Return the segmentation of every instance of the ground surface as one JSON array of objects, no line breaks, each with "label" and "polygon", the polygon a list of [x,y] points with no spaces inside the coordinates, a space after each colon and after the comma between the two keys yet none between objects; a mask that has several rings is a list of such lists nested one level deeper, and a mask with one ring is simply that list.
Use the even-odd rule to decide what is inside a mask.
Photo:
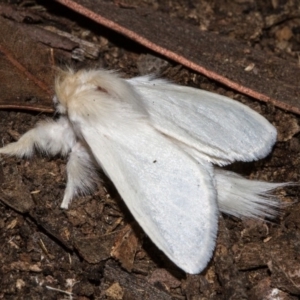
[{"label": "ground surface", "polygon": [[[277,192],[280,199],[289,206],[283,208],[279,217],[271,222],[236,219],[221,215],[216,249],[213,258],[203,273],[199,275],[187,275],[167,260],[137,225],[111,183],[104,177],[95,194],[75,199],[69,210],[63,211],[59,208],[65,187],[66,177],[65,171],[66,159],[58,157],[52,158],[36,155],[31,159],[1,158],[0,173],[1,190],[0,219],[0,299],[71,299],[70,295],[51,288],[72,293],[74,299],[273,299],[298,299],[300,292],[299,258],[300,250],[300,221],[299,188],[289,187]],[[236,164],[230,168],[251,178],[277,182],[300,181],[300,150],[299,117],[276,108],[235,93],[202,76],[175,64],[147,55],[147,50],[125,39],[108,35],[93,23],[85,22],[69,11],[46,6],[44,2],[2,1],[14,7],[22,6],[33,10],[37,9],[43,12],[45,24],[49,15],[54,16],[50,25],[59,26],[74,35],[100,45],[100,53],[97,59],[81,62],[72,61],[76,67],[90,65],[120,70],[129,77],[142,73],[149,69],[158,68],[163,75],[177,83],[202,88],[232,97],[246,104],[266,117],[279,130],[278,140],[272,153],[265,159],[258,162],[246,164]],[[172,16],[181,18],[203,30],[213,31],[247,43],[252,47],[268,52],[297,64],[300,45],[300,8],[296,1],[221,1],[175,1],[123,1],[122,5],[133,7],[137,5],[147,6]],[[6,144],[16,139],[39,121],[49,116],[38,113],[6,110],[0,112],[0,134],[2,143]]]}]

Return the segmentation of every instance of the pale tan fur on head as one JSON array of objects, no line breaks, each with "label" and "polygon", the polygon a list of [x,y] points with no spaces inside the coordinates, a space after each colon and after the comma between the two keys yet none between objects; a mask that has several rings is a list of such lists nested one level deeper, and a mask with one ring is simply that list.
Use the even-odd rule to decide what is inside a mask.
[{"label": "pale tan fur on head", "polygon": [[69,68],[65,70],[59,69],[55,79],[55,90],[56,96],[61,105],[66,108],[69,100],[72,96],[74,92],[74,88],[76,85],[76,73],[70,68]]},{"label": "pale tan fur on head", "polygon": [[106,87],[107,85],[109,89],[112,88],[111,93],[115,84],[115,79],[118,77],[110,71],[100,70],[83,70],[75,71],[71,68],[67,68],[66,70],[61,69],[59,70],[55,80],[55,90],[58,100],[63,107],[67,108],[70,101],[77,95],[81,92],[86,90],[90,90],[97,89],[102,92],[107,93]]},{"label": "pale tan fur on head", "polygon": [[76,72],[70,68],[65,70],[59,70],[58,74],[55,81],[55,86],[56,96],[58,101],[57,110],[60,113],[65,114],[71,107],[77,109],[78,112],[87,109],[95,111],[104,111],[107,107],[110,109],[112,105],[121,105],[131,107],[138,112],[145,114],[144,110],[140,104],[139,97],[131,85],[125,80],[120,78],[116,72],[105,70],[80,70]]}]

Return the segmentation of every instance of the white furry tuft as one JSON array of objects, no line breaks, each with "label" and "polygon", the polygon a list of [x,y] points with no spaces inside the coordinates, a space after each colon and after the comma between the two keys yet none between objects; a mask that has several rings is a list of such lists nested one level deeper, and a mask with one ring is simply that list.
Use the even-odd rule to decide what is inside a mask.
[{"label": "white furry tuft", "polygon": [[276,216],[281,205],[277,197],[270,193],[277,188],[283,187],[290,184],[288,183],[271,183],[246,179],[232,172],[226,171],[219,169],[215,169],[215,176],[217,188],[219,208],[221,212],[240,218],[246,217],[247,218],[256,218],[261,219],[266,217],[273,218]]},{"label": "white furry tuft", "polygon": [[56,121],[49,119],[45,121],[39,122],[36,127],[32,129],[27,132],[16,142],[11,143],[7,145],[0,149],[0,154],[3,154],[11,156],[24,157],[28,158],[32,156],[34,152],[35,148],[41,152],[53,156],[59,154],[64,156],[68,154],[70,150],[76,143],[76,138],[73,131],[70,128],[69,120],[65,117],[61,117]]},{"label": "white furry tuft", "polygon": [[93,191],[98,177],[96,168],[91,156],[89,154],[87,150],[78,142],[73,148],[69,156],[67,167],[67,175],[68,177],[67,184],[63,200],[61,204],[61,208],[67,209],[73,198],[79,194],[85,195]]}]

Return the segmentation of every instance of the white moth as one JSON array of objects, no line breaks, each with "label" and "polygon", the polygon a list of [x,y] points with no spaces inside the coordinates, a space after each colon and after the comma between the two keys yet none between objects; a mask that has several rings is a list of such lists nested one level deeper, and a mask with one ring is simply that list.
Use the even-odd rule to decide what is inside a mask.
[{"label": "white moth", "polygon": [[0,149],[1,154],[31,157],[35,148],[50,155],[69,154],[67,169],[68,181],[61,208],[67,208],[75,195],[80,192],[89,192],[93,189],[97,166],[101,167],[105,173],[112,181],[136,220],[152,240],[178,267],[191,274],[199,273],[204,269],[212,256],[217,232],[219,211],[240,217],[252,217],[261,218],[274,216],[279,202],[269,195],[270,191],[285,184],[268,183],[247,180],[234,173],[217,168],[237,161],[251,161],[265,157],[271,150],[276,140],[276,129],[263,117],[246,106],[229,98],[201,90],[177,85],[149,76],[138,77],[127,80],[119,78],[114,72],[102,70],[83,70],[76,72],[70,70],[61,71],[55,82],[56,95],[54,101],[60,117],[57,121],[50,120],[39,124],[22,136],[19,140]]}]

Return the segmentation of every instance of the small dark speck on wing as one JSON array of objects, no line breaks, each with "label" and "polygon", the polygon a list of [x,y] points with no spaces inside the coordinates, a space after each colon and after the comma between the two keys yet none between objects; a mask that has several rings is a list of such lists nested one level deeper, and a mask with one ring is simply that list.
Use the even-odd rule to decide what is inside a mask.
[{"label": "small dark speck on wing", "polygon": [[99,86],[97,86],[97,90],[105,93],[108,93],[107,90],[106,90],[103,88]]}]

